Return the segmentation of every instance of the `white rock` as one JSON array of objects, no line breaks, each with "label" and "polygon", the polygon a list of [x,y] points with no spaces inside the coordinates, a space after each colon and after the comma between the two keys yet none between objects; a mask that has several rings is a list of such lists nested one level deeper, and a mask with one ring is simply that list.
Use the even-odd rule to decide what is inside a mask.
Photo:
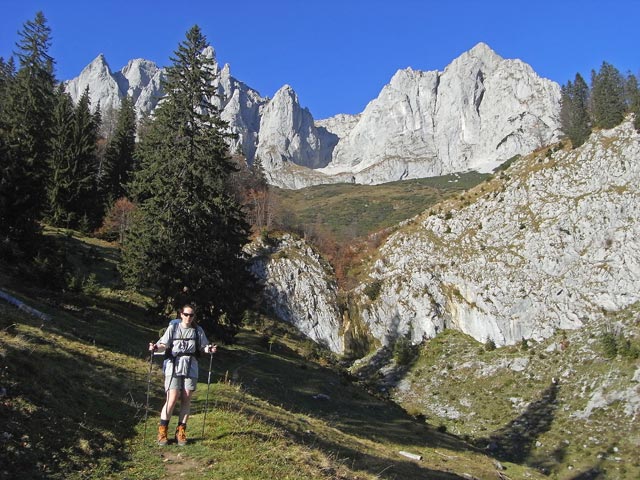
[{"label": "white rock", "polygon": [[573,329],[581,327],[586,319],[597,317],[602,310],[618,310],[640,300],[640,225],[637,220],[640,216],[640,140],[632,125],[627,121],[613,132],[595,133],[585,145],[571,152],[559,151],[554,156],[555,166],[509,170],[514,179],[494,194],[487,194],[469,206],[452,214],[447,220],[438,216],[426,217],[392,235],[380,249],[378,261],[371,267],[371,278],[382,285],[379,297],[372,302],[362,294],[363,320],[375,337],[385,345],[397,336],[411,332],[416,342],[446,328],[456,328],[483,342],[490,337],[497,345],[514,344],[524,338],[540,340],[549,336],[557,329]]},{"label": "white rock", "polygon": [[[425,177],[472,169],[487,171],[517,154],[524,154],[555,139],[559,132],[559,85],[537,76],[529,66],[518,60],[504,60],[485,44],[481,43],[456,59],[443,72],[400,69],[360,115],[341,115],[315,122],[308,110],[301,107],[292,87],[285,85],[269,100],[231,76],[229,66],[219,67],[212,46],[202,53],[214,61],[217,95],[213,100],[230,129],[238,138],[229,141],[232,152],[240,150],[250,163],[260,156],[269,183],[287,188],[296,188],[323,183],[349,182],[376,184],[400,179]],[[117,109],[123,96],[132,95],[139,118],[152,112],[162,94],[160,83],[164,71],[151,62],[141,59],[132,60],[121,72],[112,73],[101,54],[74,79],[67,82],[68,90],[75,102],[89,85],[93,108],[99,103],[105,113]]]},{"label": "white rock", "polygon": [[284,235],[273,248],[257,243],[249,247],[253,255],[252,271],[264,287],[264,295],[277,317],[295,326],[304,334],[313,340],[324,345],[334,352],[342,353],[344,348],[341,333],[341,319],[337,299],[337,286],[328,265],[302,240],[295,240],[289,235]]}]

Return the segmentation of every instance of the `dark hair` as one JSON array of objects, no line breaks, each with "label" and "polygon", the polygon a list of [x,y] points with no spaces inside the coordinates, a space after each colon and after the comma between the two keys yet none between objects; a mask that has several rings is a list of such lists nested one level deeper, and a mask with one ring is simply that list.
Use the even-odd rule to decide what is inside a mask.
[{"label": "dark hair", "polygon": [[180,308],[180,313],[182,313],[183,312],[185,308],[190,308],[193,312],[194,314],[197,313],[195,306],[191,304],[188,303],[184,305]]},{"label": "dark hair", "polygon": [[198,325],[196,318],[197,311],[195,306],[193,304],[187,303],[182,306],[179,311],[181,315],[182,314],[185,308],[189,308],[193,311],[193,315],[191,318],[191,325],[195,328],[197,329]]}]

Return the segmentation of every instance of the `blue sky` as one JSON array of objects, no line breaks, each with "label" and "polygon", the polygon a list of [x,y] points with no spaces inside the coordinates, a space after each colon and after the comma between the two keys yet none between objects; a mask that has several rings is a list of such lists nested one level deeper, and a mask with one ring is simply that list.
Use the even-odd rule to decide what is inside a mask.
[{"label": "blue sky", "polygon": [[52,30],[51,54],[56,61],[56,76],[60,81],[73,78],[100,53],[104,54],[112,70],[117,72],[132,58],[146,58],[164,67],[191,26],[198,24],[216,51],[219,63],[229,63],[232,75],[258,91],[263,96],[272,96],[284,84],[292,85],[301,102],[318,119],[341,113],[360,113],[399,69],[443,70],[453,59],[482,41],[504,58],[518,58],[531,65],[538,74],[562,84],[580,72],[588,82],[592,69],[599,69],[603,61],[611,63],[624,74],[631,72],[638,76],[640,69],[640,29],[637,25],[640,14],[640,0],[528,0],[450,0],[273,0],[223,1],[105,0],[101,2],[68,0],[0,0],[0,55],[6,59],[11,56],[24,22],[33,18],[38,10],[43,12]]}]

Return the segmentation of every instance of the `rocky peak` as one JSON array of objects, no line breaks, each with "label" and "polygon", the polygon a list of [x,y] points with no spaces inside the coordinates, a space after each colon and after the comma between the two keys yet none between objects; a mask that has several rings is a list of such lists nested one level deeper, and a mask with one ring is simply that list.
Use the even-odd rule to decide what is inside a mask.
[{"label": "rocky peak", "polygon": [[484,42],[480,42],[472,48],[452,61],[449,66],[445,68],[445,73],[448,69],[474,71],[481,70],[490,74],[505,60],[500,56]]},{"label": "rocky peak", "polygon": [[92,108],[96,109],[98,102],[103,110],[107,110],[119,107],[119,99],[122,94],[118,82],[113,75],[109,66],[102,52],[86,67],[82,71],[79,77],[66,83],[66,90],[76,102],[82,95],[88,86]]},{"label": "rocky peak", "polygon": [[296,92],[288,85],[284,85],[276,93],[271,101],[262,108],[259,132],[259,141],[256,154],[261,160],[266,170],[273,171],[282,168],[284,162],[290,161],[299,165],[311,168],[318,168],[327,164],[330,158],[323,142],[323,135],[319,133],[312,116],[308,110],[300,106]]},{"label": "rocky peak", "polygon": [[[560,88],[554,82],[538,77],[530,67],[519,60],[504,60],[483,42],[453,60],[443,71],[421,71],[408,68],[399,71],[358,116],[339,116],[315,123],[309,111],[302,107],[292,87],[285,84],[270,101],[232,77],[229,66],[219,67],[213,46],[204,50],[202,54],[214,60],[218,93],[214,101],[237,137],[229,143],[233,151],[241,150],[250,164],[257,154],[261,159],[270,183],[288,188],[297,188],[319,183],[352,182],[373,184],[408,178],[418,178],[474,169],[488,171],[515,155],[528,153],[555,140],[559,132],[559,110]],[[161,96],[160,81],[163,72],[150,62],[134,60],[120,72],[112,75],[103,56],[99,56],[79,77],[68,82],[68,90],[76,102],[86,85],[90,86],[92,104],[110,108],[118,107],[122,96],[132,94],[139,116],[150,113]]]},{"label": "rocky peak", "polygon": [[128,63],[121,71],[122,76],[127,80],[128,84],[133,85],[139,88],[142,88],[151,81],[159,69],[154,62],[139,58],[128,61]]}]

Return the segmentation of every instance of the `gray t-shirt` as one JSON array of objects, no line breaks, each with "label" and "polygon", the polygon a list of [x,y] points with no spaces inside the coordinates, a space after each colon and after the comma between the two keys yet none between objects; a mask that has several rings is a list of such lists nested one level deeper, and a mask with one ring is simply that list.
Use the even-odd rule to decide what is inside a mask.
[{"label": "gray t-shirt", "polygon": [[196,334],[198,337],[198,345],[202,351],[209,342],[203,330],[199,325],[197,328],[192,327],[186,328],[181,327],[181,319],[176,319],[171,321],[158,343],[162,343],[171,349],[171,354],[174,358],[172,362],[170,359],[165,360],[163,366],[164,372],[166,376],[184,376],[192,378],[198,378],[198,363],[196,358],[192,355],[183,355],[196,352]]}]

